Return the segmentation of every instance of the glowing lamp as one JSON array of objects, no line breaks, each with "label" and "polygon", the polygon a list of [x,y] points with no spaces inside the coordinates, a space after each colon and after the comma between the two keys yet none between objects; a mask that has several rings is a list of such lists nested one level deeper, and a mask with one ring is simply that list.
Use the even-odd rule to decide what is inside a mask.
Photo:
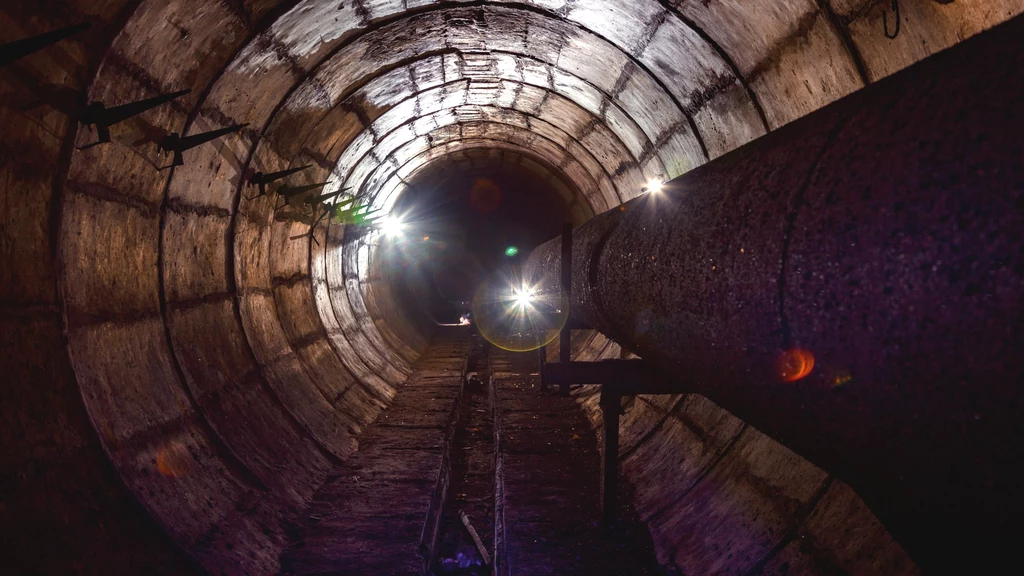
[{"label": "glowing lamp", "polygon": [[524,287],[520,289],[513,288],[512,291],[513,301],[516,307],[521,309],[529,307],[533,301],[533,291],[528,288]]},{"label": "glowing lamp", "polygon": [[384,235],[393,236],[400,234],[405,229],[405,224],[399,219],[390,215],[383,218],[380,224],[380,229]]}]

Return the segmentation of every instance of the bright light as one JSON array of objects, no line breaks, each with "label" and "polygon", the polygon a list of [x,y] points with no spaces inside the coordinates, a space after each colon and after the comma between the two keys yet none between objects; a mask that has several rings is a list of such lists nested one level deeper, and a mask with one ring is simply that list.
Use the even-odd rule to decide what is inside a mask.
[{"label": "bright light", "polygon": [[646,191],[653,193],[659,193],[662,191],[664,183],[659,179],[652,179],[647,182]]},{"label": "bright light", "polygon": [[505,251],[505,255],[508,257],[512,257],[518,254],[518,248],[515,246],[509,246]]},{"label": "bright light", "polygon": [[383,217],[380,223],[380,230],[386,235],[393,236],[399,235],[404,230],[405,225],[399,218],[390,215]]},{"label": "bright light", "polygon": [[513,301],[516,308],[523,309],[530,307],[533,302],[533,298],[534,294],[533,290],[525,286],[519,289],[513,288],[512,291]]}]

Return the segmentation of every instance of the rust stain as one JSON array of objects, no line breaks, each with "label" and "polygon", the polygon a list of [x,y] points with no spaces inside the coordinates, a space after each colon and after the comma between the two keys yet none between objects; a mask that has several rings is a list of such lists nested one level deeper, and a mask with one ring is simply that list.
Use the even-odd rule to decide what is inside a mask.
[{"label": "rust stain", "polygon": [[163,476],[174,478],[179,477],[187,471],[189,464],[189,456],[188,451],[184,444],[178,441],[172,441],[157,451],[155,459],[156,470]]}]

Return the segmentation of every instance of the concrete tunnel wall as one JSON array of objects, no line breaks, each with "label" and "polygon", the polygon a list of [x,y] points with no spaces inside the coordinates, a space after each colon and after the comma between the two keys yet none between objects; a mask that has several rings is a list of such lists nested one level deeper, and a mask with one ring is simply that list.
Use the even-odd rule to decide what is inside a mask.
[{"label": "concrete tunnel wall", "polygon": [[[372,205],[388,208],[422,169],[436,162],[512,162],[534,157],[576,194],[573,215],[581,220],[636,196],[649,178],[671,178],[1023,10],[1021,0],[902,1],[902,33],[893,41],[883,38],[881,19],[888,2],[833,0],[714,2],[682,0],[542,0],[515,2],[350,1],[253,1],[82,0],[63,2],[16,2],[0,9],[0,31],[6,41],[89,20],[92,29],[16,63],[21,73],[3,71],[1,314],[2,366],[10,387],[2,405],[3,531],[15,561],[37,571],[105,573],[274,572],[288,523],[322,481],[358,447],[358,434],[386,406],[430,336],[428,325],[406,313],[395,297],[385,250],[378,238],[347,239],[339,226],[319,226],[315,243],[293,237],[309,230],[298,218],[274,217],[271,198],[247,199],[242,174],[314,163],[301,179],[349,188]],[[687,573],[807,572],[908,573],[915,567],[848,488],[705,400],[694,397],[637,399],[623,422],[624,469],[637,488],[636,504],[655,536],[659,559]],[[186,87],[193,93],[113,129],[114,143],[77,152],[93,135],[78,129],[75,103],[96,99],[110,106]],[[246,122],[242,132],[185,153],[185,165],[168,171],[155,145],[161,130],[191,133]],[[592,359],[619,352],[599,335],[580,335],[577,356]]]}]

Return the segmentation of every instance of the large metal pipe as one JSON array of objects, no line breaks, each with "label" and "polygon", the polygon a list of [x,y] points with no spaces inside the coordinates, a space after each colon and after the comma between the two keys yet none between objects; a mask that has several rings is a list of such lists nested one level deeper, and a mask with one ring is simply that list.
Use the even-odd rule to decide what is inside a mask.
[{"label": "large metal pipe", "polygon": [[[1016,552],[1023,516],[1024,343],[1024,19],[1016,18],[788,125],[669,183],[662,194],[648,194],[592,219],[573,233],[572,314],[640,355],[686,388],[704,395],[854,487],[882,521],[926,571],[973,570]],[[526,277],[552,294],[559,289],[560,242],[557,238],[534,251],[524,269]]]}]

